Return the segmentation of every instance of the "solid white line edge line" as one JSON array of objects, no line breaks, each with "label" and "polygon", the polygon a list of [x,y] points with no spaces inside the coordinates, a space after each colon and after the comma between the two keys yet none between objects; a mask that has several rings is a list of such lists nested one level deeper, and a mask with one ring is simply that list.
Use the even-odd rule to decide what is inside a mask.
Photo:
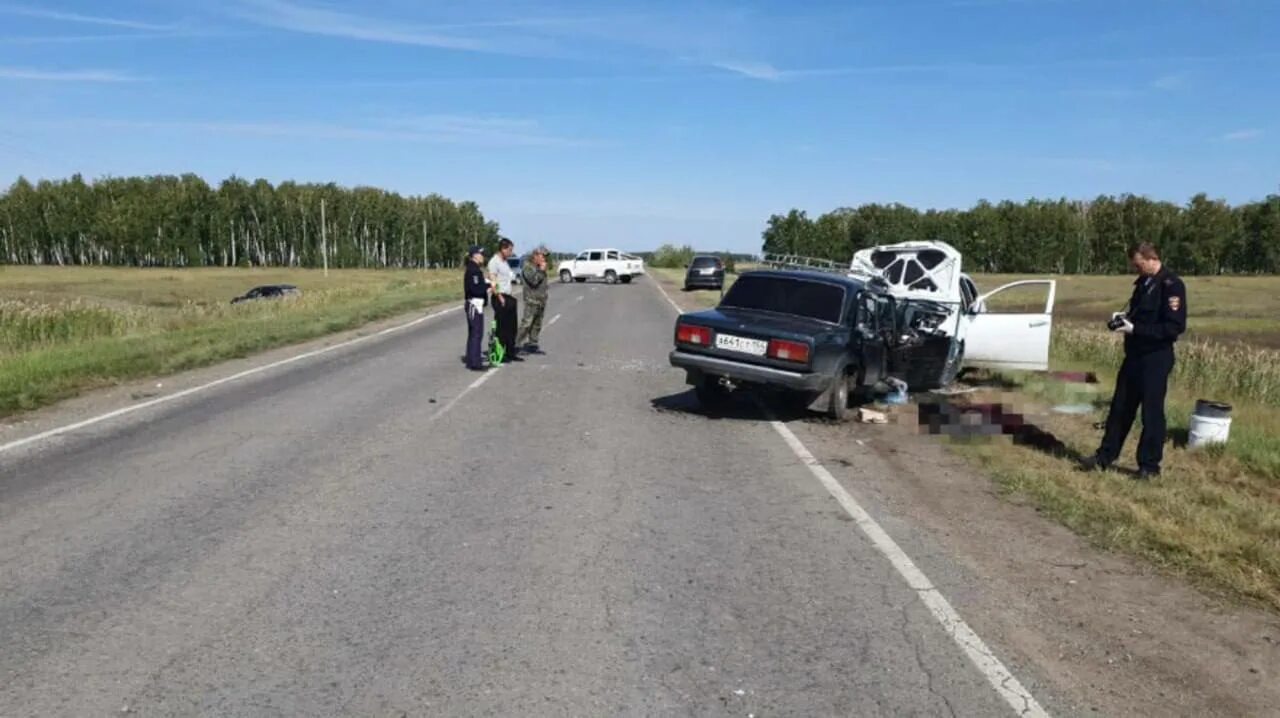
[{"label": "solid white line edge line", "polygon": [[253,368],[168,395],[122,408],[84,420],[19,439],[0,445],[0,454],[66,434],[122,416],[183,398],[212,388],[297,362],[349,347],[383,336],[404,330],[456,311],[462,307],[455,307],[436,312],[366,335]]},{"label": "solid white line edge line", "polygon": [[[952,639],[964,652],[1002,698],[1021,716],[1032,718],[1049,718],[1049,714],[1032,695],[1002,663],[905,552],[836,479],[808,450],[796,435],[783,423],[770,418],[770,424],[793,452],[836,500],[878,551],[886,558]],[[684,312],[655,279],[654,284],[678,314]]]},{"label": "solid white line edge line", "polygon": [[889,562],[925,605],[944,630],[964,652],[1000,695],[1019,715],[1034,718],[1048,718],[1048,713],[1011,673],[961,617],[949,602],[901,548],[819,461],[807,449],[791,430],[778,420],[769,422],[795,454],[844,509],[863,533]]}]

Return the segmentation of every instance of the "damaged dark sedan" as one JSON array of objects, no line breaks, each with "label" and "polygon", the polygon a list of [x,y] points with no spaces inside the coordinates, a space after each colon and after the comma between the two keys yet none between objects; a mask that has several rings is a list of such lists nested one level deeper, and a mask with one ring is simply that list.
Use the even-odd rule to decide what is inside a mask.
[{"label": "damaged dark sedan", "polygon": [[766,388],[782,391],[824,410],[832,419],[845,419],[851,397],[885,378],[888,358],[886,350],[897,331],[895,299],[875,283],[838,274],[813,271],[761,270],[744,273],[732,286],[715,309],[681,315],[675,326],[675,348],[670,355],[671,365],[682,369],[703,405],[723,404],[734,391]]}]

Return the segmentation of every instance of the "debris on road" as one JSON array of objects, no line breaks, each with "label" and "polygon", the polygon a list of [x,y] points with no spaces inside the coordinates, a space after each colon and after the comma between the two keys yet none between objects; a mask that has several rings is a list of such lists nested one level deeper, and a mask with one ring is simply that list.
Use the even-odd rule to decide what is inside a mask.
[{"label": "debris on road", "polygon": [[888,424],[888,418],[885,413],[865,408],[859,408],[857,414],[857,418],[860,423],[877,424]]},{"label": "debris on road", "polygon": [[890,391],[884,398],[885,403],[892,405],[902,405],[907,403],[908,399],[908,386],[906,382],[896,378],[890,377],[885,380],[885,383],[889,385]]}]

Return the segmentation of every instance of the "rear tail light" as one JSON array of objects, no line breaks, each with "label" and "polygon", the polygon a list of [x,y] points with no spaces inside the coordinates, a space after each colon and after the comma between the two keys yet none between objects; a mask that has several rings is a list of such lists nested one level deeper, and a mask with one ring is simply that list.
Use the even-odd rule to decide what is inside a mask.
[{"label": "rear tail light", "polygon": [[711,330],[705,327],[683,324],[677,326],[677,343],[688,344],[707,347],[711,345]]},{"label": "rear tail light", "polygon": [[808,363],[810,355],[810,350],[808,344],[776,339],[769,342],[768,349],[768,356],[775,359],[799,363]]}]

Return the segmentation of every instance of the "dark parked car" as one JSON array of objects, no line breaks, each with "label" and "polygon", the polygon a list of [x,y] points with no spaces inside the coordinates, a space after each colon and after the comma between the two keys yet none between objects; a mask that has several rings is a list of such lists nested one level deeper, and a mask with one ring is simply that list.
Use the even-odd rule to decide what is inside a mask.
[{"label": "dark parked car", "polygon": [[850,393],[861,393],[901,369],[894,366],[894,353],[917,342],[931,330],[919,322],[928,317],[916,304],[896,301],[882,281],[816,271],[760,270],[742,273],[715,309],[680,315],[675,327],[675,347],[669,358],[672,366],[684,369],[702,404],[712,406],[723,403],[730,393],[740,389],[769,388],[788,393],[822,409],[834,420],[847,417]]},{"label": "dark parked car", "polygon": [[700,255],[693,258],[687,268],[684,284],[684,291],[699,288],[722,289],[724,284],[725,268],[723,261],[718,257],[706,255]]},{"label": "dark parked car", "polygon": [[512,281],[515,286],[521,284],[522,279],[521,272],[523,264],[523,258],[512,256],[507,261],[509,266],[513,272],[514,276]]},{"label": "dark parked car", "polygon": [[252,289],[244,295],[234,298],[230,303],[234,304],[247,301],[266,299],[277,299],[297,296],[301,294],[300,290],[294,285],[280,284],[278,285],[266,285],[257,287]]}]

